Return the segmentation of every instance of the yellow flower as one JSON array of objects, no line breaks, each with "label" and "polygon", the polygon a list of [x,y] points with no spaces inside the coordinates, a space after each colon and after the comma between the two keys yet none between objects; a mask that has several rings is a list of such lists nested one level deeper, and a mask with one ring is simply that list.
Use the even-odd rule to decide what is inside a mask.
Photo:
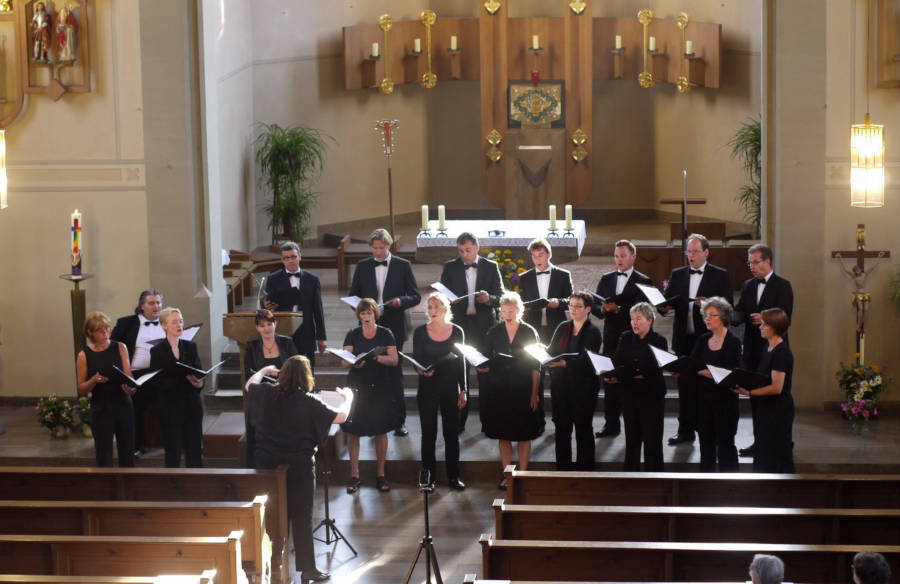
[{"label": "yellow flower", "polygon": [[525,268],[521,267],[519,267],[517,273],[520,274],[524,273],[526,270]]},{"label": "yellow flower", "polygon": [[511,256],[512,254],[511,250],[507,250],[509,249],[505,250],[504,249],[503,255]]},{"label": "yellow flower", "polygon": [[861,357],[861,354],[858,352],[854,354],[854,358],[858,358],[857,359]]},{"label": "yellow flower", "polygon": [[878,366],[877,365],[873,365],[870,367],[874,370],[873,371],[877,373],[879,370]]},{"label": "yellow flower", "polygon": [[520,265],[524,265],[525,263],[526,262],[522,259],[520,259],[516,262]]}]

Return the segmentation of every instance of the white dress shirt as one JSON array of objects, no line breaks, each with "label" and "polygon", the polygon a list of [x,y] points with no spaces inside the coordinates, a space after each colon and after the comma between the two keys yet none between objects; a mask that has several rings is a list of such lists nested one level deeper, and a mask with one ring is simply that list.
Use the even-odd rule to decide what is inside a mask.
[{"label": "white dress shirt", "polygon": [[[538,273],[538,269],[535,268],[536,279],[539,296],[539,298],[549,299],[550,270],[552,269],[552,265],[548,265],[545,273]],[[546,307],[541,310],[541,325],[546,327],[548,323],[547,318]]]},{"label": "white dress shirt", "polygon": [[616,289],[615,294],[618,295],[622,294],[627,283],[634,271],[633,267],[624,272],[626,275],[626,277],[616,276]]},{"label": "white dress shirt", "polygon": [[765,280],[765,284],[757,284],[757,304],[759,304],[762,295],[764,291],[765,286],[771,277],[774,273],[774,271],[770,271],[768,275],[763,278]]},{"label": "white dress shirt", "polygon": [[[377,303],[380,305],[384,304],[383,291],[390,262],[392,255],[389,253],[385,259],[388,263],[388,265],[375,265],[375,276],[377,291]],[[380,261],[376,259],[375,261]]]},{"label": "white dress shirt", "polygon": [[145,323],[152,322],[145,318],[143,314],[138,315],[140,324],[131,365],[132,371],[136,371],[148,369],[151,361],[150,352],[152,346],[149,341],[165,338],[165,332],[159,322],[155,325],[151,324],[145,326]]},{"label": "white dress shirt", "polygon": [[[300,281],[299,277],[292,277],[292,273],[285,271],[288,275],[289,281],[290,286],[295,289],[299,290],[300,286]],[[300,309],[299,305],[294,305],[290,308],[292,312],[298,312]],[[299,275],[302,271],[298,269],[299,270],[295,273]]]},{"label": "white dress shirt", "polygon": [[[472,315],[476,314],[474,293],[476,290],[477,272],[477,268],[473,269],[466,268],[464,263],[464,270],[467,283],[467,294],[471,295],[467,299],[468,303],[466,313],[468,315]],[[472,263],[477,266],[479,259],[477,256],[475,262]]]},{"label": "white dress shirt", "polygon": [[[700,268],[696,268],[702,273],[699,274],[693,273],[689,275],[689,292],[688,296],[689,306],[689,311],[687,321],[687,333],[691,334],[695,333],[693,315],[694,305],[691,299],[696,299],[701,281],[703,276],[702,272],[706,269],[706,261]],[[689,266],[689,270],[695,269]]]}]

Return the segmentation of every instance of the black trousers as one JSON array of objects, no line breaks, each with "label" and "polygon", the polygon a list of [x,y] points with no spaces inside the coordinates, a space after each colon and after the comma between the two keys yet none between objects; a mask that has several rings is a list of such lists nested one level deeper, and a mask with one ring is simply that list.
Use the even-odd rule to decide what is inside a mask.
[{"label": "black trousers", "polygon": [[[568,386],[558,391],[551,391],[552,417],[555,427],[555,449],[557,470],[565,471],[569,470],[588,471],[595,470],[595,444],[592,422],[599,390]],[[571,438],[574,427],[576,446],[576,460],[573,467],[572,458]]]},{"label": "black trousers", "polygon": [[754,472],[775,473],[794,473],[792,430],[794,415],[794,406],[792,396],[788,395],[778,395],[775,396],[751,397],[751,400],[757,400],[757,425],[758,431],[755,435],[755,449],[753,465]]},{"label": "black trousers", "polygon": [[131,397],[124,394],[117,399],[105,400],[97,400],[91,404],[91,429],[93,434],[96,462],[98,467],[113,467],[113,442],[114,436],[117,446],[119,467],[134,467],[135,440],[134,409]]},{"label": "black trousers", "polygon": [[[149,408],[158,403],[159,395],[157,381],[155,377],[140,387],[132,397],[134,421],[134,442],[136,450],[146,448],[145,420],[144,420],[146,412]],[[137,378],[146,373],[151,371],[148,369],[133,371],[133,377]]]},{"label": "black trousers", "polygon": [[459,477],[459,456],[460,452],[458,430],[459,417],[457,408],[458,394],[455,388],[448,387],[444,388],[434,387],[423,390],[421,387],[417,394],[417,400],[422,432],[421,453],[423,468],[431,472],[431,476],[435,477],[436,467],[436,446],[438,413],[440,412],[442,432],[445,445],[445,459],[447,478],[452,480]]},{"label": "black trousers", "polygon": [[[189,468],[197,468],[202,467],[202,424],[203,412],[200,394],[185,396],[183,419],[182,423],[165,423],[160,425],[165,453],[165,467],[176,468],[180,466],[181,457],[184,452],[185,466]],[[166,403],[162,403],[160,407],[166,407]]]},{"label": "black trousers", "polygon": [[619,431],[620,427],[620,421],[619,419],[623,412],[621,392],[620,384],[610,384],[603,382],[604,392],[604,412],[606,428]]},{"label": "black trousers", "polygon": [[[679,395],[678,434],[692,437],[698,428],[698,392],[697,375],[683,374],[677,378],[677,384]],[[687,355],[691,353],[697,338],[696,334],[686,334],[684,347]]]},{"label": "black trousers", "polygon": [[735,438],[739,417],[739,404],[738,395],[729,390],[720,390],[700,390],[698,396],[698,427],[701,460],[700,465],[701,472],[739,472],[739,465]]},{"label": "black trousers", "polygon": [[313,457],[276,457],[257,450],[255,456],[257,469],[274,469],[280,464],[288,464],[287,479],[287,511],[291,526],[295,555],[295,569],[301,572],[316,570],[312,529],[312,513],[315,491],[315,463]]},{"label": "black trousers", "polygon": [[655,388],[646,388],[634,385],[622,389],[623,396],[622,405],[625,426],[626,448],[623,471],[640,471],[641,450],[643,446],[644,471],[663,471],[663,451],[662,446],[665,392]]},{"label": "black trousers", "polygon": [[[486,331],[479,330],[477,319],[475,315],[466,315],[457,323],[463,330],[466,344],[474,347],[481,351],[483,350]],[[459,422],[458,428],[461,430],[465,428],[466,423],[469,413],[469,386],[468,382],[465,390],[467,399],[466,404],[463,408],[458,410]],[[484,374],[477,374],[479,391],[487,386],[488,382],[488,376]],[[467,363],[467,376],[469,371],[469,367]]]}]

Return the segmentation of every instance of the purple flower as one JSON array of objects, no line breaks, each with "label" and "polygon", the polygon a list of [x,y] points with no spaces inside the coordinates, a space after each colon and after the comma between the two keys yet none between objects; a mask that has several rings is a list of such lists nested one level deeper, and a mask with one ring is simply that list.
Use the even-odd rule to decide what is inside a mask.
[{"label": "purple flower", "polygon": [[870,414],[869,410],[864,410],[863,409],[862,414],[864,418],[868,418]]},{"label": "purple flower", "polygon": [[852,414],[854,415],[858,415],[860,411],[860,409],[859,408],[854,406],[851,410]]},{"label": "purple flower", "polygon": [[878,415],[878,411],[876,407],[873,411],[873,415],[876,416]]}]

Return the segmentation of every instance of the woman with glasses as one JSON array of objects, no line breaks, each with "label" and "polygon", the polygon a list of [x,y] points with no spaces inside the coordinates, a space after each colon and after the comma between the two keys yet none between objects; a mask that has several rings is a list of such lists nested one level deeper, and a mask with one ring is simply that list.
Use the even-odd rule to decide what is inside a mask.
[{"label": "woman with glasses", "polygon": [[[589,319],[593,302],[593,296],[588,291],[580,291],[569,296],[569,308],[570,320],[560,323],[553,334],[548,350],[550,354],[577,353],[574,357],[550,362],[552,417],[555,427],[555,449],[557,470],[591,471],[595,469],[595,446],[592,422],[599,390],[599,379],[588,356],[587,351],[599,353],[602,341],[601,332]],[[571,441],[574,426],[576,441],[576,461],[573,467]]]},{"label": "woman with glasses", "polygon": [[753,465],[754,472],[775,473],[795,473],[792,455],[792,426],[794,415],[794,405],[791,393],[793,362],[793,354],[784,339],[791,322],[785,311],[778,307],[761,311],[760,335],[769,343],[762,355],[757,372],[770,376],[771,384],[750,391],[738,386],[735,391],[756,401],[757,421],[754,438],[756,447]]},{"label": "woman with glasses", "polygon": [[[737,472],[739,468],[735,439],[739,417],[738,395],[717,385],[706,368],[697,374],[698,394],[698,430],[701,456],[700,465],[701,472],[714,472],[718,469],[722,472]],[[738,367],[741,357],[741,342],[729,329],[733,308],[723,297],[712,297],[702,302],[701,307],[708,332],[697,338],[691,357],[705,364],[730,369]]]}]

